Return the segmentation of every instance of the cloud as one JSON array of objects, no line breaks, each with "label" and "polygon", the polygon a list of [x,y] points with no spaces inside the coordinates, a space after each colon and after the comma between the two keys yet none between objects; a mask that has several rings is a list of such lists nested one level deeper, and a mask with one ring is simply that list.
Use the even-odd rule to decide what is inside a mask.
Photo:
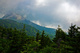
[{"label": "cloud", "polygon": [[80,7],[80,0],[65,0],[68,2],[73,5],[76,5],[79,9]]},{"label": "cloud", "polygon": [[31,21],[34,23],[41,26],[41,23],[38,21]]},{"label": "cloud", "polygon": [[[65,19],[66,19],[68,24],[67,24],[69,27],[70,23],[74,23],[78,25],[79,27],[80,25],[76,23],[80,22],[79,19],[80,21],[80,14],[79,16],[80,12],[80,9],[75,6],[77,5],[73,5],[67,2],[64,3],[63,3],[59,6],[61,7],[57,7],[59,8],[55,11],[58,11],[56,12],[58,16],[62,17],[61,18],[66,18],[64,19],[63,19],[65,24]],[[66,27],[64,25],[62,26]]]},{"label": "cloud", "polygon": [[[77,22],[79,18],[80,14],[79,16],[80,12],[80,8],[79,10],[76,6],[72,5],[68,4],[70,3],[64,3],[62,4],[61,4],[59,8],[56,10],[58,15],[60,15],[60,16],[65,18],[68,19],[69,22],[73,23],[73,22]],[[75,21],[73,21],[73,20],[74,20]]]},{"label": "cloud", "polygon": [[4,15],[5,14],[0,14],[0,18],[2,18]]},{"label": "cloud", "polygon": [[45,6],[46,4],[46,0],[36,0],[36,6]]},{"label": "cloud", "polygon": [[64,30],[68,29],[70,24],[73,23],[78,24],[76,25],[80,26],[79,23],[80,17],[79,19],[80,15],[79,16],[80,12],[80,3],[79,2],[80,0],[72,0],[74,1],[70,0],[33,0],[35,1],[31,0],[0,0],[0,15],[2,18],[2,14],[3,15],[9,11],[15,11],[24,15],[26,15],[23,17],[28,17],[26,16],[31,15],[26,19],[28,19],[37,24],[40,25],[47,27],[53,28],[57,28],[58,25],[61,25],[63,29],[66,29]]},{"label": "cloud", "polygon": [[[32,0],[27,1],[29,0],[0,0],[0,12],[3,13],[7,13],[8,11],[12,11],[13,10],[14,11],[18,6],[19,8],[20,4],[22,4],[23,2],[23,5],[25,1],[27,3],[31,1]],[[25,7],[25,6],[24,5],[24,7]]]}]

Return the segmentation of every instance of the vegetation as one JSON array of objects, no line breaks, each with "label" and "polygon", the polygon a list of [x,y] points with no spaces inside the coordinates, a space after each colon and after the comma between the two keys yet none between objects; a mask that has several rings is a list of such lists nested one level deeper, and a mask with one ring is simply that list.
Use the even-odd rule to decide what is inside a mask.
[{"label": "vegetation", "polygon": [[[34,27],[40,31],[43,31],[44,30],[46,34],[48,34],[50,38],[54,37],[56,30],[57,29],[47,28],[42,26],[36,25],[38,24],[33,23],[30,21],[26,19],[24,20],[18,20],[18,22],[19,22],[30,25]],[[5,16],[5,18],[6,18],[6,17]]]},{"label": "vegetation", "polygon": [[59,25],[57,29],[56,30],[56,34],[54,39],[53,37],[53,40],[50,39],[48,35],[45,34],[45,31],[42,31],[42,33],[39,33],[39,31],[37,31],[36,36],[37,37],[29,36],[26,34],[25,25],[24,26],[22,29],[23,30],[19,30],[15,28],[14,29],[12,28],[8,28],[0,27],[0,53],[80,53],[80,40],[79,42],[80,38],[80,30],[79,32],[80,27],[76,27],[76,25],[71,25],[71,26],[68,31],[68,34],[65,33],[60,27]]},{"label": "vegetation", "polygon": [[[45,29],[49,32],[53,31],[51,32],[54,32],[52,34],[54,35],[50,35],[50,33],[45,32],[45,34],[48,34],[51,39],[53,38],[55,33],[55,29],[50,29],[43,27],[40,26],[40,28],[39,26],[37,30],[36,27],[39,25],[34,24],[37,26],[35,27],[36,28],[32,27],[33,23],[29,21],[25,20],[28,21],[25,23],[29,23],[29,24],[25,24],[26,29],[25,27],[25,29],[28,36],[36,36],[36,34],[39,28],[40,29],[42,28],[44,31]],[[20,22],[9,19],[0,19],[0,26],[8,28],[16,28],[20,30],[23,28],[24,24],[23,25],[24,22]],[[39,29],[39,33],[41,33],[41,29],[40,31]],[[32,25],[29,25],[30,23]],[[13,18],[14,18],[14,17],[13,16]]]},{"label": "vegetation", "polygon": [[[23,23],[19,23],[13,20],[7,19],[0,19],[0,26],[7,28],[14,28],[12,29],[16,28],[20,30],[23,28],[24,24]],[[29,25],[25,24],[26,29],[25,27],[25,29],[28,36],[36,36],[36,32],[39,31],[37,29]]]}]

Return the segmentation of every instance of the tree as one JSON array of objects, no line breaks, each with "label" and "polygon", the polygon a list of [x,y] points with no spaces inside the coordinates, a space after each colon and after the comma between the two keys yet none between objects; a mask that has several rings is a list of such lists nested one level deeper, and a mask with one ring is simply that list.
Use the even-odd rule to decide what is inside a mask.
[{"label": "tree", "polygon": [[25,28],[26,28],[25,23],[22,30],[22,32],[26,33],[24,32],[26,31]]},{"label": "tree", "polygon": [[44,38],[45,38],[44,34],[45,34],[43,30],[41,37],[41,40],[40,45],[41,43],[41,47],[42,49],[45,45],[45,41]]},{"label": "tree", "polygon": [[61,38],[61,39],[65,40],[66,36],[66,33],[61,29],[59,25],[58,26],[58,27],[56,31],[56,36],[55,34],[56,38],[57,39]]},{"label": "tree", "polygon": [[40,35],[39,32],[39,30],[36,34],[36,39],[37,43],[40,37],[38,36]]},{"label": "tree", "polygon": [[53,43],[52,42],[49,36],[48,35],[44,37],[46,38],[44,39],[45,41],[45,45],[49,46]]},{"label": "tree", "polygon": [[73,37],[77,35],[78,29],[77,30],[76,25],[71,24],[70,28],[68,30],[69,37],[73,38]]}]

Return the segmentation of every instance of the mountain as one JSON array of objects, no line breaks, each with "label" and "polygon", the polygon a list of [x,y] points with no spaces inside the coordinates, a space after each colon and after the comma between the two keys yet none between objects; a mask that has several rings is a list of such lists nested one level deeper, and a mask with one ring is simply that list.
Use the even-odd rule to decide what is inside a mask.
[{"label": "mountain", "polygon": [[[51,28],[47,28],[42,26],[40,26],[26,19],[26,18],[19,14],[15,13],[8,13],[10,14],[6,14],[3,18],[3,19],[7,19],[16,20],[18,22],[30,25],[30,26],[34,27],[39,30],[42,31],[44,30],[47,34],[52,35],[52,36],[56,34],[55,33],[56,30]],[[29,15],[28,15],[28,17],[34,17]]]},{"label": "mountain", "polygon": [[[16,21],[8,19],[0,19],[0,26],[8,28],[16,28],[20,30],[23,29],[24,24],[23,23],[19,23]],[[27,35],[31,36],[35,36],[38,30],[35,28],[29,25],[25,24],[25,27]]]},{"label": "mountain", "polygon": [[51,28],[47,28],[42,26],[36,25],[38,24],[33,23],[30,21],[26,19],[24,20],[20,20],[21,23],[24,23],[32,26],[41,31],[45,30],[44,31],[48,34],[53,35],[55,35],[55,31],[57,30]]},{"label": "mountain", "polygon": [[3,18],[3,19],[7,19],[18,20],[24,20],[25,18],[18,14],[10,12],[11,13],[6,14]]}]

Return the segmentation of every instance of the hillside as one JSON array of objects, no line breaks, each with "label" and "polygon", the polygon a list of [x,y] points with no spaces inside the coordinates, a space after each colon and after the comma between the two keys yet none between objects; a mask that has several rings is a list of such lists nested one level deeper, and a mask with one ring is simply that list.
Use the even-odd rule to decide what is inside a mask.
[{"label": "hillside", "polygon": [[36,25],[38,24],[33,23],[30,21],[26,19],[24,20],[20,20],[19,22],[27,24],[32,26],[41,31],[43,31],[43,30],[48,34],[55,35],[55,33],[56,29],[48,28],[42,26]]},{"label": "hillside", "polygon": [[[6,14],[3,18],[3,19],[7,19],[16,20],[18,22],[22,23],[27,24],[41,31],[43,31],[44,29],[45,32],[53,37],[55,35],[56,29],[48,28],[41,26],[38,25],[28,20],[22,16],[18,14],[14,13],[8,13],[10,14]],[[32,15],[31,17],[33,17]]]},{"label": "hillside", "polygon": [[[12,20],[6,19],[0,19],[0,26],[8,28],[16,28],[20,30],[23,28],[24,24],[20,23],[17,22]],[[37,29],[31,26],[26,24],[25,26],[26,28],[25,27],[27,34],[27,35],[31,36],[35,36],[37,31],[39,31]]]}]

